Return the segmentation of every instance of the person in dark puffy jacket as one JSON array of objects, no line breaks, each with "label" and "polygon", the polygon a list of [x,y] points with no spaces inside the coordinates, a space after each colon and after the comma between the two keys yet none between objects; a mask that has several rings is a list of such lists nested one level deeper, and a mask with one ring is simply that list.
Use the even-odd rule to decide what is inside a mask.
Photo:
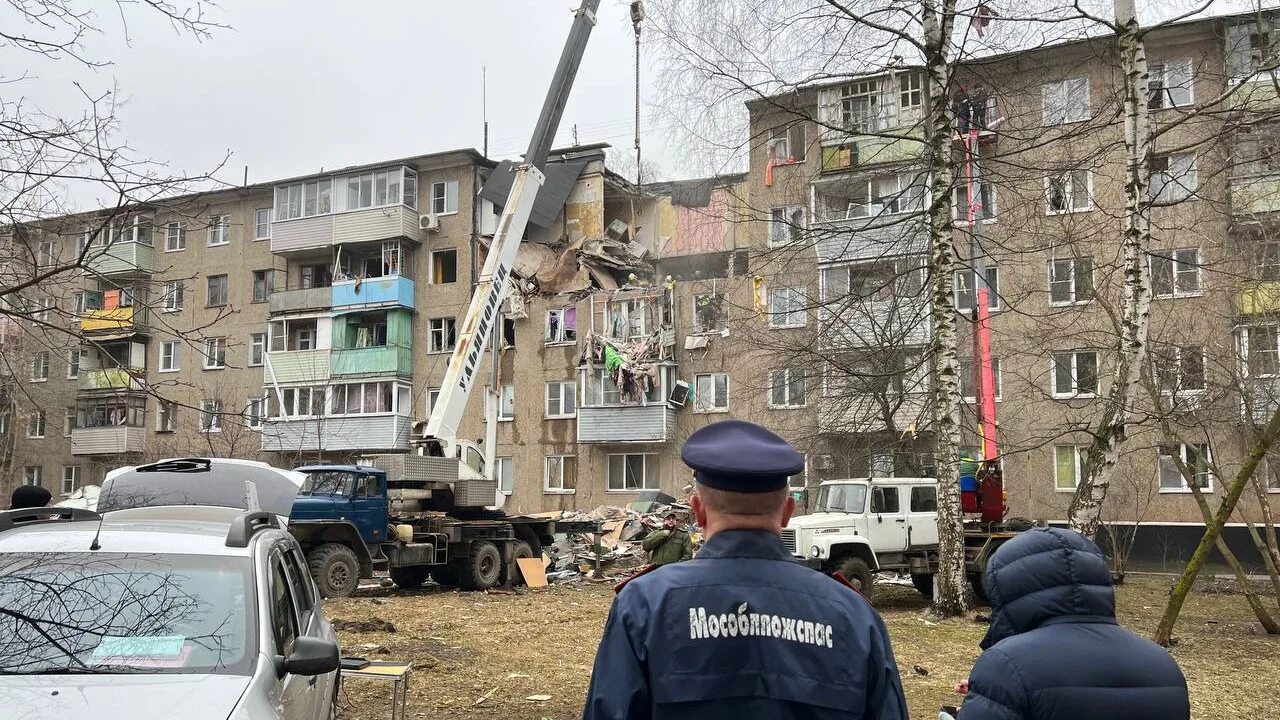
[{"label": "person in dark puffy jacket", "polygon": [[1097,546],[1077,532],[1056,528],[1034,528],[1005,543],[991,558],[985,573],[985,588],[992,605],[991,627],[980,645],[984,651],[971,671],[966,697],[958,717],[962,720],[1188,720],[1190,712],[1186,680],[1173,658],[1160,646],[1121,627],[1115,619],[1115,600],[1109,567]]}]

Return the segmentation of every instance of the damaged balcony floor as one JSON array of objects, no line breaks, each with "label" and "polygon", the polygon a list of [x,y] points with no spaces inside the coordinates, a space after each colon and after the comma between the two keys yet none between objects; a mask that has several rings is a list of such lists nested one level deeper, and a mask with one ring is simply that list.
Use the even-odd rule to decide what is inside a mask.
[{"label": "damaged balcony floor", "polygon": [[[407,717],[452,720],[491,718],[567,720],[580,717],[595,651],[613,597],[612,582],[586,582],[507,594],[462,593],[429,585],[418,591],[372,590],[370,595],[326,602],[326,612],[338,627],[344,654],[414,663]],[[1263,637],[1242,595],[1198,591],[1189,597],[1176,632],[1179,642],[1172,651],[1189,680],[1194,718],[1230,720],[1263,717],[1280,702],[1280,639]],[[986,626],[969,619],[938,622],[928,616],[926,604],[912,589],[881,585],[877,587],[877,605],[889,627],[912,717],[935,717],[939,705],[956,701],[950,689],[967,676]],[[1128,628],[1149,636],[1163,610],[1171,578],[1133,575],[1119,590],[1120,618]],[[389,718],[389,686],[375,681],[355,679],[344,682],[340,718]],[[361,644],[384,646],[385,655],[360,650]],[[529,696],[551,696],[545,700],[528,700]],[[1274,610],[1274,598],[1262,598]]]}]

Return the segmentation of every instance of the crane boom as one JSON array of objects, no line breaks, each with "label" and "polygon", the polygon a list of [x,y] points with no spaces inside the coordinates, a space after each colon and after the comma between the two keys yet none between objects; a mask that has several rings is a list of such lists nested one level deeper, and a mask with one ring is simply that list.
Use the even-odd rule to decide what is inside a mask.
[{"label": "crane boom", "polygon": [[471,393],[479,366],[500,316],[500,308],[508,290],[511,271],[537,195],[545,180],[543,171],[596,18],[599,0],[583,0],[575,15],[574,21],[531,138],[523,163],[518,166],[491,245],[466,314],[458,330],[455,348],[451,356],[439,395],[426,426],[424,436],[429,452],[442,455],[452,454],[443,446],[454,444],[459,423]]}]

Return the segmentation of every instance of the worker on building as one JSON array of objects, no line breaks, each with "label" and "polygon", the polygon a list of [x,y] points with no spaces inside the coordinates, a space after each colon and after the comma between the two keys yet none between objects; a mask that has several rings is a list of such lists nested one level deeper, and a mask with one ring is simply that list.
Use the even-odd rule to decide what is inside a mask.
[{"label": "worker on building", "polygon": [[1008,541],[993,554],[986,569],[985,588],[992,604],[991,627],[980,645],[984,651],[970,673],[965,700],[959,712],[959,720],[1074,720],[1085,716],[1093,720],[1186,720],[1190,715],[1188,689],[1182,672],[1166,650],[1118,625],[1115,616],[1115,600],[1110,570],[1100,548],[1080,534],[1062,528],[1038,527],[1027,531]]},{"label": "worker on building", "polygon": [[46,507],[51,501],[52,497],[50,491],[38,485],[23,485],[16,488],[11,495],[10,509],[15,510],[20,509]]},{"label": "worker on building", "polygon": [[598,652],[584,709],[583,720],[615,720],[788,718],[897,720],[907,718],[907,709],[886,627],[867,601],[846,583],[796,563],[779,537],[795,506],[787,491],[787,477],[803,471],[804,457],[774,433],[748,422],[726,421],[709,425],[692,434],[682,449],[682,459],[696,472],[692,511],[707,540],[693,560],[645,570],[619,585]]},{"label": "worker on building", "polygon": [[642,542],[643,549],[649,553],[649,561],[651,565],[659,566],[692,559],[693,555],[692,539],[690,533],[678,525],[678,514],[672,510],[665,516],[662,528],[650,532]]}]

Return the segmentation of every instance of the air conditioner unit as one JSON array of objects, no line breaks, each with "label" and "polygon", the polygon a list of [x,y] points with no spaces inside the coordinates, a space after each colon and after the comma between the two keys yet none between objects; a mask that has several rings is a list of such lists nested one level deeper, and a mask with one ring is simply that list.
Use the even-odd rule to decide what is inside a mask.
[{"label": "air conditioner unit", "polygon": [[420,230],[423,230],[435,232],[439,230],[439,217],[434,214],[421,214],[419,221],[419,226]]},{"label": "air conditioner unit", "polygon": [[677,380],[668,398],[668,402],[677,406],[684,406],[688,400],[690,393],[690,385],[686,382]]},{"label": "air conditioner unit", "polygon": [[830,454],[819,454],[814,457],[813,464],[814,469],[819,470],[831,470],[834,466],[833,456]]}]

